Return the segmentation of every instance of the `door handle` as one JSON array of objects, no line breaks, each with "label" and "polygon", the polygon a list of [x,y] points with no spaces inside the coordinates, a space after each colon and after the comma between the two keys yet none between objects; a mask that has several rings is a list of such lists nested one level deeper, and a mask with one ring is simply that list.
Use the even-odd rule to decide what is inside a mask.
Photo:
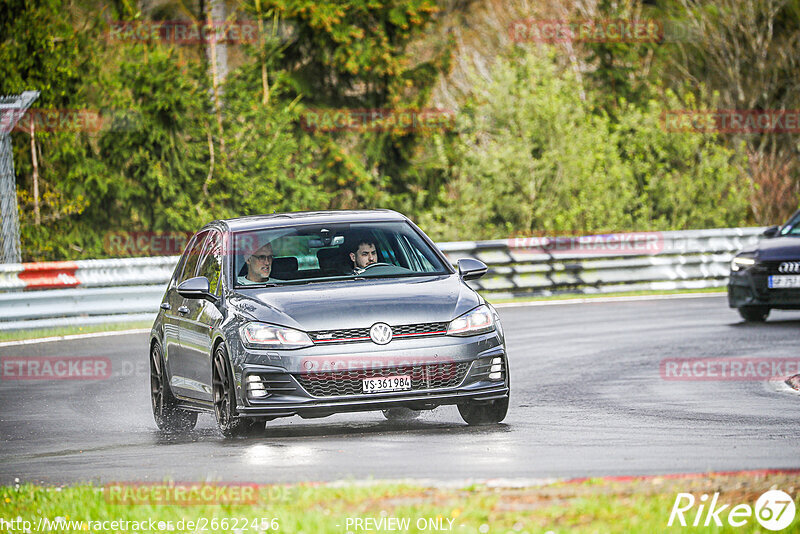
[{"label": "door handle", "polygon": [[180,306],[177,311],[182,314],[185,314],[189,312],[189,308],[185,306]]},{"label": "door handle", "polygon": [[165,302],[163,302],[162,304],[161,302],[160,308],[164,310],[171,310],[171,307],[169,303]]}]

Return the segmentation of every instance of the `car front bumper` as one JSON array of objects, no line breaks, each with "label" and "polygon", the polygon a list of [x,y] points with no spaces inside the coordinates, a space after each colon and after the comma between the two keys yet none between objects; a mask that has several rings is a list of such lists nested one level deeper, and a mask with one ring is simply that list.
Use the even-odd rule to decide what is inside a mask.
[{"label": "car front bumper", "polygon": [[[270,418],[298,415],[305,417],[320,417],[342,412],[381,410],[399,406],[415,409],[430,409],[439,405],[489,401],[505,398],[509,396],[509,371],[505,347],[495,331],[484,335],[461,338],[442,336],[418,339],[392,341],[389,345],[379,346],[372,343],[345,343],[317,346],[295,351],[249,351],[244,363],[235,371],[240,397],[239,415]],[[412,389],[365,394],[361,389],[363,378],[381,378],[402,375],[411,376]],[[268,392],[264,398],[253,398],[252,387]],[[489,373],[496,369],[499,361],[500,373]],[[252,386],[253,381],[263,385]]]},{"label": "car front bumper", "polygon": [[757,267],[749,269],[730,273],[728,285],[728,303],[731,308],[754,307],[766,307],[776,309],[800,309],[800,289],[769,289],[768,284],[769,276],[776,274],[765,268]]}]

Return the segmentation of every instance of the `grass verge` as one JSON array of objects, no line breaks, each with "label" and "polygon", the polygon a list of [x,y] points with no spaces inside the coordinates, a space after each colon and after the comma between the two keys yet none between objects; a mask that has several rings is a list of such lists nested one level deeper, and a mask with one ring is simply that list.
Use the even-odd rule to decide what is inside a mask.
[{"label": "grass verge", "polygon": [[[526,488],[496,488],[478,484],[464,487],[429,487],[392,483],[345,483],[329,485],[302,484],[282,486],[261,486],[254,490],[255,504],[191,504],[129,504],[114,503],[128,488],[81,485],[54,488],[26,484],[1,487],[0,519],[20,518],[32,523],[34,532],[42,517],[52,522],[61,517],[63,531],[103,532],[98,521],[129,521],[110,530],[118,532],[253,532],[330,533],[365,532],[368,518],[371,531],[484,533],[549,532],[732,532],[743,533],[764,531],[752,515],[742,527],[728,526],[728,514],[734,505],[747,504],[753,509],[759,496],[769,489],[779,489],[789,493],[798,505],[797,473],[719,475],[715,474],[686,478],[657,477],[622,481],[591,479],[578,482],[561,482]],[[703,512],[697,528],[692,527],[703,494],[711,496],[719,492],[718,506],[732,505],[718,515],[724,527],[703,527],[706,516]],[[695,506],[683,514],[689,527],[667,524],[678,493],[691,493],[697,500]],[[156,502],[164,502],[163,484],[146,489],[144,502],[154,502],[148,497],[160,495]],[[800,532],[800,519],[796,519],[783,532]],[[131,522],[150,524],[153,528],[134,530]],[[393,529],[379,527],[381,519],[392,519]],[[142,490],[136,490],[137,502],[142,502]],[[360,529],[354,519],[362,520]]]},{"label": "grass verge", "polygon": [[150,328],[153,324],[152,321],[135,321],[137,322],[113,323],[79,326],[72,326],[42,329],[21,330],[7,331],[0,332],[0,342],[63,336],[88,333],[120,331],[134,329]]}]

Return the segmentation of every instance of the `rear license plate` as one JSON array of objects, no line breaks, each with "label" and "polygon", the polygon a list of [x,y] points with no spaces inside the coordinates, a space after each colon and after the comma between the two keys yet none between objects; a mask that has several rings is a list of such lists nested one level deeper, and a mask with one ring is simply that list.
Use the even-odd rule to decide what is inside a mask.
[{"label": "rear license plate", "polygon": [[771,289],[794,288],[800,288],[800,276],[796,275],[775,275],[769,276],[768,283],[768,287]]},{"label": "rear license plate", "polygon": [[411,390],[411,379],[409,375],[402,375],[400,376],[381,377],[371,378],[366,378],[362,380],[363,393],[371,393],[392,391],[407,390]]}]

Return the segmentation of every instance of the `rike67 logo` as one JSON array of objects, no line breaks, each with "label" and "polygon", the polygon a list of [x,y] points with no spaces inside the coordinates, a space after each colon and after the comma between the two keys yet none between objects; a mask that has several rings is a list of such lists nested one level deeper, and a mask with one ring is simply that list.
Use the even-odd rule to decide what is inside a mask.
[{"label": "rike67 logo", "polygon": [[[713,525],[721,527],[725,521],[732,527],[741,527],[747,524],[754,517],[763,528],[772,531],[778,531],[786,528],[794,521],[796,510],[795,503],[790,495],[780,490],[770,490],[761,495],[756,501],[754,510],[749,504],[739,504],[731,508],[731,504],[718,505],[719,492],[715,492],[709,503],[709,494],[703,494],[698,500],[691,493],[679,493],[676,498],[671,511],[667,525],[670,527],[677,523],[683,526],[702,526],[707,527]],[[727,511],[727,515],[723,518],[721,514]]]}]

